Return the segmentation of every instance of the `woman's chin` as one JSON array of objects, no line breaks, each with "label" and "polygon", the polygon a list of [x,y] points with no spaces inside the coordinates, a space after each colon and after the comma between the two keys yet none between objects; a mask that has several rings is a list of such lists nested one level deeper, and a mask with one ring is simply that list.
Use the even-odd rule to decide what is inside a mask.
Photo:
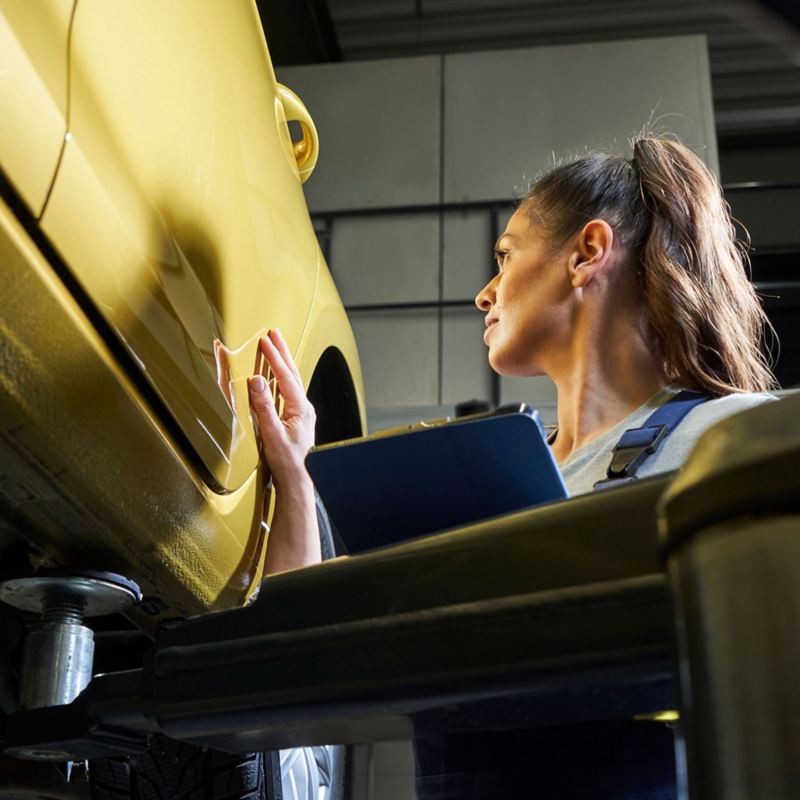
[{"label": "woman's chin", "polygon": [[489,364],[493,371],[502,376],[509,377],[515,374],[505,358],[503,358],[502,353],[497,350],[490,347],[488,355]]},{"label": "woman's chin", "polygon": [[497,349],[490,348],[488,355],[489,364],[493,371],[504,377],[524,378],[541,376],[546,374],[544,371],[536,368],[527,363],[519,363],[509,358]]}]

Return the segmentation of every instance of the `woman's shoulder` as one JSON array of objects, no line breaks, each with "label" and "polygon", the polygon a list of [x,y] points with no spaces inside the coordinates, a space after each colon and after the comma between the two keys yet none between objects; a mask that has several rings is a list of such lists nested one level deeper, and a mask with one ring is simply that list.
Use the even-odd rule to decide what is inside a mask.
[{"label": "woman's shoulder", "polygon": [[711,420],[716,421],[732,415],[766,403],[772,402],[778,399],[775,395],[765,392],[757,393],[735,393],[713,398],[697,406],[687,417],[687,422],[693,417],[697,420]]},{"label": "woman's shoulder", "polygon": [[765,392],[763,393],[735,393],[713,398],[699,405],[688,414],[684,422],[676,430],[676,434],[681,433],[688,438],[695,439],[713,425],[726,418],[763,404],[776,401],[778,398],[774,395]]},{"label": "woman's shoulder", "polygon": [[776,401],[777,396],[767,393],[735,393],[710,399],[693,408],[667,440],[663,446],[639,474],[645,475],[679,468],[683,464],[697,441],[704,432],[724,419],[763,404]]}]

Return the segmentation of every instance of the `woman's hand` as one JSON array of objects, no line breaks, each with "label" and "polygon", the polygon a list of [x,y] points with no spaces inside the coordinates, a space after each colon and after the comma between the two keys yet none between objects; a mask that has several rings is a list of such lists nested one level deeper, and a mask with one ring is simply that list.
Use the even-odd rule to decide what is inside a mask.
[{"label": "woman's hand", "polygon": [[277,397],[283,397],[283,414],[279,415],[273,396],[272,387],[261,375],[251,377],[248,382],[251,404],[258,428],[264,469],[271,473],[276,492],[275,507],[268,542],[264,573],[275,573],[319,562],[321,558],[313,485],[304,463],[309,449],[313,446],[316,416],[313,407],[306,397],[301,377],[284,340],[277,330],[272,330],[258,344],[275,378]]},{"label": "woman's hand", "polygon": [[306,397],[299,371],[292,358],[285,341],[278,330],[272,330],[259,341],[259,347],[272,371],[277,387],[277,398],[283,397],[283,415],[279,415],[273,396],[272,381],[268,383],[262,375],[251,377],[248,382],[251,404],[259,430],[263,458],[277,488],[299,480],[308,479],[304,464],[305,457],[314,443],[316,415],[313,407]]}]

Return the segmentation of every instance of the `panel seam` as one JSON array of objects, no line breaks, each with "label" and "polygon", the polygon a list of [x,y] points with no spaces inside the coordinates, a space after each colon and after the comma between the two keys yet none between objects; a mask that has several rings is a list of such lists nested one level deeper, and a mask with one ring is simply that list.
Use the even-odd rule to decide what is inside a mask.
[{"label": "panel seam", "polygon": [[66,121],[65,130],[52,179],[48,188],[41,210],[36,218],[37,222],[41,221],[47,208],[58,177],[65,151],[66,145],[70,138],[71,100],[71,67],[72,39],[74,23],[78,0],[75,0],[71,11],[68,29],[66,53],[66,96],[65,111]]}]

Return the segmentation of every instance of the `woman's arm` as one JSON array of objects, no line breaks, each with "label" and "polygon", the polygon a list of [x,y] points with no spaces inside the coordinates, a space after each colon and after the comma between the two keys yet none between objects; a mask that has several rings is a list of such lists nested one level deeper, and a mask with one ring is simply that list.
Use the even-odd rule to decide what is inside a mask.
[{"label": "woman's arm", "polygon": [[321,556],[313,484],[305,467],[305,456],[314,443],[315,411],[305,394],[301,377],[284,340],[276,329],[260,340],[259,345],[275,377],[279,397],[283,398],[283,414],[279,415],[272,394],[272,386],[261,376],[254,376],[248,380],[251,404],[258,427],[262,457],[267,474],[271,474],[276,494],[275,507],[268,542],[264,573],[268,575],[320,562]]}]

